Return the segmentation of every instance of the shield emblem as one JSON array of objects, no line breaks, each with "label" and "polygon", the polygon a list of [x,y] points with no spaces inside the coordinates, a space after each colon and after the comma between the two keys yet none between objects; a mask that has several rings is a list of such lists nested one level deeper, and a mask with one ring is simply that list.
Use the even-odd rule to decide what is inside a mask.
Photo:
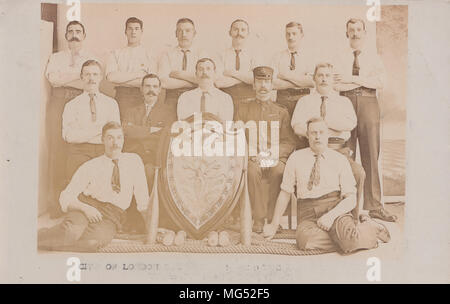
[{"label": "shield emblem", "polygon": [[[204,238],[209,231],[217,230],[230,214],[240,198],[244,184],[245,156],[240,156],[236,153],[232,156],[213,155],[207,156],[204,152],[200,155],[193,153],[189,155],[179,155],[172,150],[176,136],[166,136],[161,147],[161,173],[159,177],[158,196],[172,220],[179,228],[186,231],[190,237],[197,239]],[[213,132],[207,128],[205,122],[213,120],[220,123],[214,115],[206,113],[203,117],[203,123],[201,128],[193,127],[193,116],[186,121],[191,125],[190,138],[198,138],[203,143],[214,135],[213,146],[217,144],[225,145],[225,133],[219,134]],[[195,141],[191,141],[191,152],[193,152]]]}]

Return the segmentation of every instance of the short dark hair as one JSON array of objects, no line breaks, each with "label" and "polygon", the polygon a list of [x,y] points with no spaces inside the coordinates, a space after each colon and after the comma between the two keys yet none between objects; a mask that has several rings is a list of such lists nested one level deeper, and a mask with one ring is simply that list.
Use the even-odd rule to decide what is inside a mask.
[{"label": "short dark hair", "polygon": [[237,19],[233,21],[230,26],[230,31],[231,29],[235,23],[240,22],[242,22],[246,24],[248,29],[249,29],[249,25],[248,22],[242,19]]},{"label": "short dark hair", "polygon": [[321,62],[323,63],[319,63],[315,66],[314,75],[313,73],[313,78],[314,78],[316,74],[318,69],[321,68],[328,68],[333,69],[333,65],[329,63],[325,62]]},{"label": "short dark hair", "polygon": [[194,23],[191,19],[187,18],[181,18],[177,20],[176,26],[177,26],[182,23],[188,23],[192,24],[195,29],[195,27]]},{"label": "short dark hair", "polygon": [[140,24],[141,30],[143,29],[143,21],[135,17],[131,17],[127,19],[125,23],[125,30],[126,30],[129,23],[136,23]]},{"label": "short dark hair", "polygon": [[356,18],[352,18],[348,20],[346,24],[346,30],[348,29],[348,25],[351,23],[352,24],[358,23],[358,22],[362,23],[363,27],[363,30],[365,30],[365,23],[363,19]]},{"label": "short dark hair", "polygon": [[327,126],[326,120],[325,122],[324,118],[320,117],[314,117],[310,119],[309,119],[306,124],[307,126],[307,132],[309,129],[310,124],[315,123],[322,122],[326,124]]},{"label": "short dark hair", "polygon": [[297,22],[293,22],[295,21],[291,22],[288,22],[290,23],[286,24],[285,28],[288,29],[286,28],[297,27],[299,29],[301,33],[303,33],[303,29],[301,23]]},{"label": "short dark hair", "polygon": [[119,129],[123,130],[121,124],[115,121],[109,121],[103,126],[102,131],[102,139],[105,136],[107,131],[111,129]]},{"label": "short dark hair", "polygon": [[70,22],[66,25],[66,34],[67,34],[69,26],[74,25],[80,25],[83,31],[83,34],[85,34],[85,30],[84,25],[80,22],[76,20],[74,20]]},{"label": "short dark hair", "polygon": [[214,61],[210,58],[205,58],[207,57],[203,58],[202,58],[197,61],[195,68],[196,71],[198,66],[201,63],[206,62],[208,61],[212,63],[214,67],[214,70],[216,70],[216,65]]},{"label": "short dark hair", "polygon": [[153,79],[157,79],[159,83],[159,86],[161,86],[161,82],[160,78],[155,74],[151,73],[146,75],[145,75],[142,80],[141,85],[142,87],[143,85],[145,80],[148,79],[152,78]]},{"label": "short dark hair", "polygon": [[100,71],[102,71],[102,67],[100,63],[98,61],[94,60],[88,60],[84,62],[81,68],[80,74],[81,72],[82,74],[83,69],[87,66],[91,66],[95,65],[99,67]]}]

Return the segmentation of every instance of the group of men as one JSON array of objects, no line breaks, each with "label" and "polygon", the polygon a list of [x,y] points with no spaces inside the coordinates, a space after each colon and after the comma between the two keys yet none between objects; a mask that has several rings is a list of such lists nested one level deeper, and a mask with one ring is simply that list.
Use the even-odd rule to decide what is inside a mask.
[{"label": "group of men", "polygon": [[[341,57],[343,66],[338,74],[331,63],[316,63],[305,56],[302,47],[303,30],[300,23],[290,21],[285,28],[287,48],[275,56],[271,64],[263,65],[259,53],[252,51],[247,44],[250,30],[246,20],[237,19],[230,26],[231,47],[223,52],[219,60],[210,58],[192,45],[196,34],[194,22],[187,18],[180,18],[176,25],[177,46],[166,51],[157,63],[155,57],[142,46],[143,22],[133,16],[125,21],[125,29],[128,45],[111,53],[104,69],[96,58],[82,47],[86,34],[83,24],[74,20],[67,25],[65,34],[69,49],[51,55],[45,75],[53,87],[49,108],[51,176],[50,201],[52,213],[58,214],[57,210],[67,213],[61,224],[39,232],[39,247],[55,250],[93,251],[109,243],[117,232],[123,229],[128,217],[138,215],[147,208],[154,177],[154,168],[159,165],[158,152],[160,141],[174,121],[186,119],[197,112],[214,114],[220,121],[279,121],[279,157],[272,167],[261,166],[263,158],[270,158],[270,137],[265,148],[259,147],[258,154],[248,158],[248,188],[252,208],[253,230],[271,239],[279,228],[280,219],[294,193],[298,201],[297,243],[300,249],[328,249],[335,246],[345,252],[376,247],[378,239],[388,241],[389,234],[385,227],[370,218],[393,221],[397,218],[385,210],[382,203],[380,175],[378,168],[380,148],[380,117],[376,91],[383,86],[384,68],[376,52],[367,48],[364,39],[366,34],[365,23],[360,19],[350,19],[345,26],[350,48]],[[98,91],[104,74],[115,87],[115,100]],[[364,192],[364,213],[359,219],[356,210]],[[357,141],[359,145],[362,166],[355,162]]]}]

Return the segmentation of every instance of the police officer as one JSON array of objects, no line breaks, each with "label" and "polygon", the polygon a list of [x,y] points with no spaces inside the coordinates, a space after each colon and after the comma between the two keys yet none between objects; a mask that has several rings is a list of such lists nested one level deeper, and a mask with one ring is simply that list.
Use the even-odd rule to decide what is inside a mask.
[{"label": "police officer", "polygon": [[[277,197],[279,193],[286,160],[295,147],[295,137],[290,126],[290,120],[289,115],[286,109],[271,101],[273,68],[265,66],[258,66],[253,71],[254,79],[255,99],[246,104],[241,104],[238,113],[236,120],[241,120],[246,123],[250,121],[256,122],[259,130],[257,140],[256,156],[249,154],[248,171],[248,185],[254,221],[253,230],[261,233],[264,225],[264,220],[272,217],[273,211]],[[278,142],[272,142],[272,122],[278,122],[279,130]],[[278,158],[273,153],[273,147],[278,145]],[[262,129],[260,122],[267,122],[267,130]],[[252,140],[248,137],[251,132],[248,132],[247,137],[251,151]],[[265,143],[261,142],[263,138],[267,139]],[[270,151],[267,147],[271,147]]]}]

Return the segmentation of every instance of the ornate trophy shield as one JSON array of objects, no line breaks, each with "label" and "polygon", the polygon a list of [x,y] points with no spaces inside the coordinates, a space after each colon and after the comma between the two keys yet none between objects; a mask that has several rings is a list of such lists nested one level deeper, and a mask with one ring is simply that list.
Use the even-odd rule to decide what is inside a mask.
[{"label": "ornate trophy shield", "polygon": [[[174,223],[187,232],[190,237],[200,239],[206,236],[209,231],[217,230],[230,214],[240,198],[244,183],[245,176],[244,172],[246,164],[245,157],[236,153],[232,156],[218,153],[205,155],[203,147],[208,142],[225,146],[225,132],[220,133],[210,130],[205,126],[212,121],[223,125],[214,115],[204,112],[200,128],[194,125],[193,116],[186,120],[190,127],[189,131],[184,130],[184,136],[190,137],[190,154],[176,154],[173,147],[176,136],[167,136],[162,143],[161,150],[161,171],[159,178],[158,196]],[[214,136],[213,141],[210,136]]]}]

